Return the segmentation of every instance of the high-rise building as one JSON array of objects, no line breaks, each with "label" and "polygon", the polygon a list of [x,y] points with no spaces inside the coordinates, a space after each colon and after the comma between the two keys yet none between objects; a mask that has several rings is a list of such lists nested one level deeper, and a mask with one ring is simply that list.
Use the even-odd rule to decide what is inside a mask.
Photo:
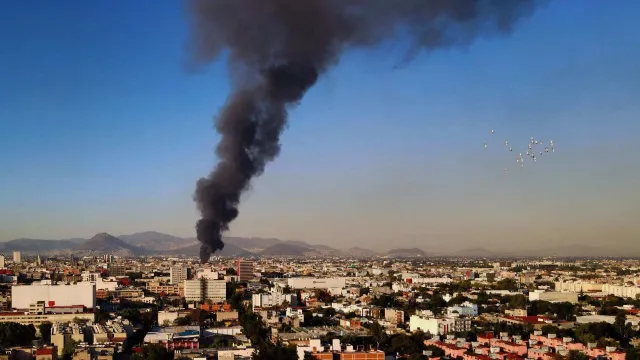
[{"label": "high-rise building", "polygon": [[108,268],[109,272],[109,276],[116,276],[114,277],[126,276],[127,269],[126,265],[122,264],[113,263],[109,263]]},{"label": "high-rise building", "polygon": [[77,263],[77,262],[76,258],[74,254],[71,254],[70,257],[70,261],[71,265],[76,265]]},{"label": "high-rise building", "polygon": [[194,280],[184,280],[184,296],[186,301],[190,303],[193,302],[201,302],[203,299],[203,281],[199,279]]},{"label": "high-rise building", "polygon": [[5,268],[5,257],[4,255],[0,255],[0,268]]},{"label": "high-rise building", "polygon": [[21,261],[21,252],[19,251],[14,251],[13,254],[13,262],[16,263],[20,263]]},{"label": "high-rise building", "polygon": [[186,280],[187,280],[187,267],[185,266],[175,265],[177,266],[172,266],[170,269],[170,280],[171,284],[179,284]]},{"label": "high-rise building", "polygon": [[240,282],[251,281],[254,277],[254,263],[251,261],[238,259],[236,262],[236,272]]},{"label": "high-rise building", "polygon": [[203,279],[204,287],[204,301],[211,301],[215,303],[222,302],[226,300],[226,280],[207,279]]}]

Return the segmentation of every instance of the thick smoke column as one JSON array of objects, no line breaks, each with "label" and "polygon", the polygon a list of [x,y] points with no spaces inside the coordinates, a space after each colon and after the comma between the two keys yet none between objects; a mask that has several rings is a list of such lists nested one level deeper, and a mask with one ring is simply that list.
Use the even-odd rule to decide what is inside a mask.
[{"label": "thick smoke column", "polygon": [[517,20],[532,13],[535,2],[524,0],[191,0],[188,7],[192,26],[190,45],[195,63],[204,64],[228,54],[229,68],[234,80],[233,91],[216,120],[216,128],[222,137],[216,149],[219,163],[210,175],[198,181],[194,197],[202,216],[196,227],[198,239],[201,243],[201,260],[206,263],[212,253],[223,248],[222,234],[236,217],[241,194],[249,188],[251,179],[263,173],[266,163],[278,156],[280,149],[279,137],[287,122],[288,109],[297,104],[305,93],[330,66],[335,64],[344,51],[354,48],[375,46],[388,41],[409,45],[409,58],[420,51],[469,44],[479,36],[509,33]]}]

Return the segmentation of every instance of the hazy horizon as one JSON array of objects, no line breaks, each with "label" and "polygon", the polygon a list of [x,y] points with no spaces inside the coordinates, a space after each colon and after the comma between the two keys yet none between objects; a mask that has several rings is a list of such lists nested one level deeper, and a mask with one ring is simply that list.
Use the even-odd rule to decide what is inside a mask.
[{"label": "hazy horizon", "polygon": [[[394,69],[402,54],[390,48],[350,53],[311,90],[291,115],[289,127],[282,137],[282,153],[246,195],[228,235],[298,240],[345,249],[355,246],[377,250],[414,247],[447,251],[476,248],[512,250],[579,244],[640,250],[640,160],[636,152],[640,135],[640,76],[637,70],[640,46],[635,23],[640,3],[629,0],[613,3],[573,0],[552,2],[518,25],[512,35],[480,40],[468,48],[420,55],[405,67]],[[186,24],[180,3],[159,3],[152,13],[142,4],[119,1],[111,3],[79,2],[65,8],[43,1],[37,10],[22,3],[3,4],[0,13],[0,39],[5,45],[0,61],[0,239],[34,238],[39,239],[88,238],[100,232],[119,235],[151,230],[183,237],[195,237],[194,225],[199,216],[192,198],[196,180],[209,172],[216,161],[213,150],[218,138],[210,121],[227,97],[229,79],[223,61],[196,75],[184,71]],[[556,143],[555,153],[518,169],[515,158],[531,137]],[[511,154],[501,145],[506,139],[515,149]]]}]

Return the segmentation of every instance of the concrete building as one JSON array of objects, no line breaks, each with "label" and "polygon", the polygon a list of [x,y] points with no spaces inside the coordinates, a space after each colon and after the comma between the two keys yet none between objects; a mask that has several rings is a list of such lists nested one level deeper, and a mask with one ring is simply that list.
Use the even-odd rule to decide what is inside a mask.
[{"label": "concrete building", "polygon": [[573,304],[578,303],[578,293],[572,292],[552,292],[534,291],[529,293],[529,301],[537,301],[560,302],[569,302]]},{"label": "concrete building", "polygon": [[21,261],[21,252],[19,251],[13,251],[13,262],[16,263],[20,263]]},{"label": "concrete building", "polygon": [[254,263],[251,261],[238,259],[236,262],[236,273],[239,278],[240,282],[244,282],[252,280],[254,277]]},{"label": "concrete building", "polygon": [[24,325],[31,325],[37,326],[43,323],[65,323],[74,321],[75,319],[91,321],[95,321],[95,315],[93,312],[71,313],[55,313],[35,314],[27,312],[6,312],[4,313],[0,313],[0,322],[15,322]]},{"label": "concrete building", "polygon": [[176,266],[172,266],[170,269],[170,280],[171,284],[178,284],[183,283],[186,279],[187,281],[187,267],[185,266],[178,265]]},{"label": "concrete building", "polygon": [[224,280],[210,279],[203,279],[204,287],[204,301],[210,301],[215,303],[218,302],[222,302],[226,300],[226,283]]},{"label": "concrete building", "polygon": [[598,292],[602,291],[604,284],[587,282],[577,281],[559,281],[554,283],[555,291],[562,292],[566,291],[579,293],[582,292],[586,293],[593,292]]},{"label": "concrete building", "polygon": [[119,277],[123,277],[126,276],[127,270],[127,269],[126,265],[122,264],[113,263],[109,263],[108,268],[109,272],[109,276]]},{"label": "concrete building", "polygon": [[201,280],[196,279],[194,280],[184,280],[184,296],[186,301],[192,303],[190,302],[195,302],[200,303],[203,299],[203,285]]},{"label": "concrete building", "polygon": [[96,285],[92,283],[87,283],[81,282],[74,285],[17,285],[11,287],[12,301],[12,307],[15,309],[29,309],[31,305],[40,302],[44,302],[47,307],[51,307],[81,305],[89,309],[93,309],[96,304]]},{"label": "concrete building", "polygon": [[0,255],[0,268],[5,268],[5,257],[4,255]]},{"label": "concrete building", "polygon": [[385,320],[393,324],[399,324],[404,323],[404,311],[390,308],[387,308],[384,310]]},{"label": "concrete building", "polygon": [[201,279],[188,280],[184,280],[184,296],[187,302],[197,302],[210,301],[215,303],[226,301],[226,282],[223,280],[200,278]]},{"label": "concrete building", "polygon": [[469,302],[464,303],[456,306],[452,306],[447,308],[447,313],[450,317],[456,314],[462,316],[471,316],[473,317],[478,316],[478,308],[477,304],[473,304]]},{"label": "concrete building", "polygon": [[613,295],[620,297],[624,297],[631,298],[635,299],[640,293],[640,287],[636,286],[628,286],[620,285],[604,284],[602,287],[602,292],[606,294]]},{"label": "concrete building", "polygon": [[72,322],[68,324],[58,323],[54,324],[51,329],[51,343],[57,347],[58,351],[58,355],[62,355],[64,347],[72,341],[74,341],[78,343],[85,342],[85,338],[84,329],[77,324]]},{"label": "concrete building", "polygon": [[278,292],[275,292],[267,294],[252,294],[252,303],[253,309],[258,308],[268,308],[281,305],[286,302],[293,307],[297,306],[297,296],[294,294],[285,294]]},{"label": "concrete building", "polygon": [[304,277],[299,277],[295,278],[291,278],[287,279],[287,285],[293,289],[337,289],[341,289],[345,287],[345,278],[326,278]]},{"label": "concrete building", "polygon": [[417,315],[412,315],[410,318],[409,325],[410,331],[413,332],[420,330],[425,333],[429,333],[434,335],[439,334],[439,322],[437,318],[433,317],[425,317]]}]

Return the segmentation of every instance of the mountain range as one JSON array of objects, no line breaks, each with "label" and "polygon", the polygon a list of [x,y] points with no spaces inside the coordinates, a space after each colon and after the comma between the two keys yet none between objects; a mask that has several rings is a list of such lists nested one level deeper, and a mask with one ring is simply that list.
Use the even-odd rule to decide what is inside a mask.
[{"label": "mountain range", "polygon": [[[0,253],[9,254],[14,251],[20,251],[25,254],[39,254],[44,255],[67,254],[85,255],[90,254],[111,254],[123,256],[162,255],[168,256],[177,255],[195,256],[199,255],[200,243],[194,238],[184,238],[152,231],[116,236],[103,232],[95,235],[89,239],[83,239],[79,238],[55,240],[33,239],[18,239],[4,242],[0,242]],[[241,237],[224,237],[224,249],[215,253],[219,256],[238,257],[261,256],[278,256],[291,257],[314,256],[334,256],[345,255],[357,257],[376,256],[374,252],[367,250],[354,248],[346,251],[339,250],[326,245],[311,245],[302,241],[290,241],[273,238]]]},{"label": "mountain range", "polygon": [[[152,231],[148,231],[126,235],[114,236],[104,232],[97,234],[89,239],[78,238],[55,240],[31,239],[23,238],[0,243],[0,253],[8,255],[14,251],[20,251],[27,255],[40,255],[73,254],[80,255],[109,253],[124,256],[160,255],[171,256],[180,255],[195,256],[199,255],[200,243],[194,238],[184,238]],[[338,249],[325,245],[311,245],[302,241],[291,241],[272,238],[244,237],[224,237],[225,247],[215,254],[219,256],[238,257],[261,256],[274,256],[293,257],[312,256],[316,257],[327,256],[372,257],[380,256],[397,257],[423,257],[430,256],[420,248],[397,248],[381,253],[358,247],[346,249]],[[430,253],[433,255],[442,255],[483,258],[517,256],[541,257],[545,256],[586,257],[615,256],[639,256],[638,251],[630,251],[630,249],[617,250],[613,248],[603,248],[576,244],[563,246],[526,249],[515,251],[492,251],[479,247],[460,250],[445,254]]]}]

